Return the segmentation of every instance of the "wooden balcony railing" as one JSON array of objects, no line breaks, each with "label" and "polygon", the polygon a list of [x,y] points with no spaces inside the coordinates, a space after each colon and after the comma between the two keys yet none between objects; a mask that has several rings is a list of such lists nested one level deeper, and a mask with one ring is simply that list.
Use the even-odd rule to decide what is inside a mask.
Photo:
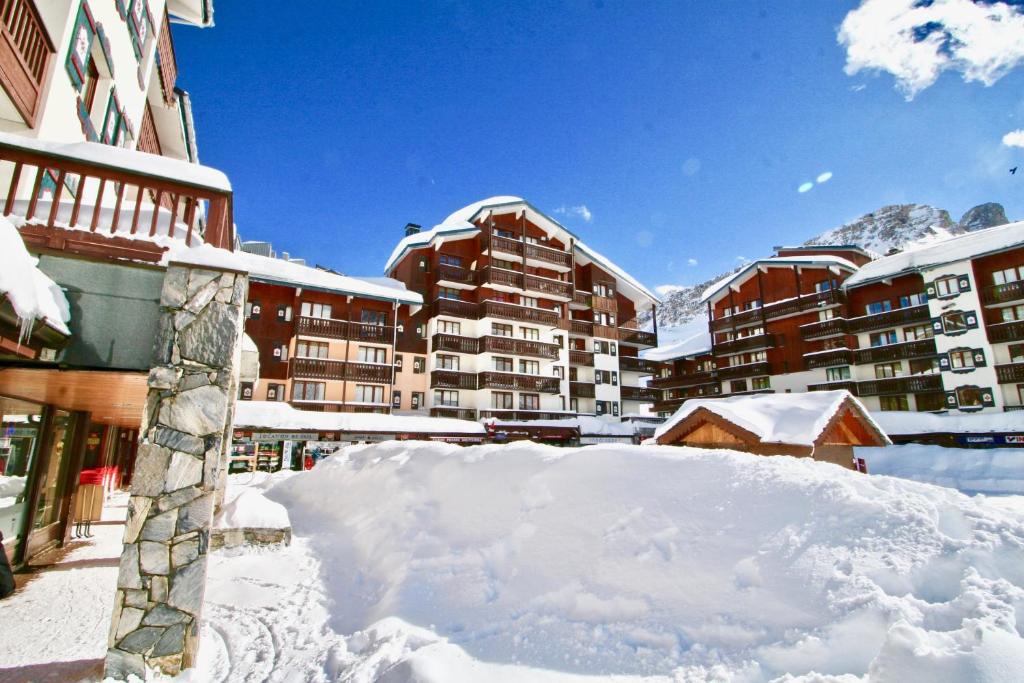
[{"label": "wooden balcony railing", "polygon": [[595,398],[595,386],[593,383],[573,381],[570,384],[570,397],[589,398]]},{"label": "wooden balcony railing", "polygon": [[576,416],[574,413],[521,409],[520,410],[508,409],[489,409],[485,410],[481,410],[479,414],[481,420],[488,419],[495,419],[501,421],[521,421],[544,420],[554,420],[563,419]]},{"label": "wooden balcony railing", "polygon": [[528,244],[526,245],[526,258],[546,262],[558,266],[568,268],[572,267],[572,255],[567,252],[535,244]]},{"label": "wooden balcony railing", "polygon": [[490,251],[496,251],[515,256],[522,256],[523,243],[521,241],[493,235],[491,235],[488,242],[485,237],[484,248]]},{"label": "wooden balcony railing", "polygon": [[594,364],[594,354],[590,352],[578,350],[569,350],[569,363],[572,365],[579,366],[592,367]]},{"label": "wooden balcony railing", "polygon": [[649,402],[653,402],[661,399],[661,392],[657,389],[649,387],[621,386],[620,391],[621,400],[628,400]]},{"label": "wooden balcony railing", "polygon": [[989,341],[994,343],[1016,341],[1020,341],[1024,340],[1024,321],[1015,321],[993,324],[987,326],[987,334]]},{"label": "wooden balcony railing", "polygon": [[480,352],[498,353],[542,358],[550,360],[554,360],[558,358],[559,349],[558,345],[529,340],[510,337],[494,336],[485,336],[480,339]]},{"label": "wooden balcony railing", "polygon": [[847,320],[842,318],[835,318],[827,320],[803,325],[800,328],[802,338],[807,341],[835,336],[840,336],[848,333]]},{"label": "wooden balcony railing", "polygon": [[521,289],[523,285],[523,274],[519,272],[505,269],[487,266],[480,271],[479,282],[481,285],[488,284],[493,284]]},{"label": "wooden balcony railing", "polygon": [[720,367],[717,371],[720,379],[730,379],[771,374],[770,369],[770,363],[766,361],[761,361],[736,366]]},{"label": "wooden balcony railing", "polygon": [[437,351],[470,354],[475,354],[479,352],[479,340],[475,338],[444,334],[435,334],[432,339],[432,350]]},{"label": "wooden balcony railing", "polygon": [[1024,362],[1005,364],[996,366],[997,381],[1001,384],[1024,382]]},{"label": "wooden balcony railing", "polygon": [[481,372],[478,376],[478,388],[483,389],[516,390],[544,393],[558,393],[560,389],[560,378],[543,376],[498,372]]},{"label": "wooden balcony railing", "polygon": [[592,295],[585,291],[577,290],[573,292],[573,304],[585,307],[590,308],[592,304]]},{"label": "wooden balcony railing", "polygon": [[619,333],[618,328],[610,326],[594,323],[592,326],[592,333],[594,337],[612,340],[619,340]]},{"label": "wooden balcony railing", "polygon": [[30,128],[34,128],[39,110],[41,92],[49,61],[55,50],[42,20],[36,9],[34,0],[0,0],[0,82],[18,112]]},{"label": "wooden balcony railing", "polygon": [[853,358],[853,352],[849,349],[835,349],[827,351],[807,354],[804,354],[805,369],[813,369],[846,365],[851,365]]},{"label": "wooden balcony railing", "polygon": [[494,301],[485,301],[480,304],[480,317],[493,317],[521,322],[528,322],[541,324],[553,327],[557,325],[560,315],[554,311],[529,307]]},{"label": "wooden balcony railing", "polygon": [[163,20],[157,40],[156,62],[165,103],[170,106],[176,102],[174,91],[178,71],[167,11],[165,9]]},{"label": "wooden balcony railing", "polygon": [[431,372],[430,387],[435,388],[460,389],[473,390],[477,389],[478,384],[476,374],[445,370],[435,370]]},{"label": "wooden balcony railing", "polygon": [[857,382],[858,395],[863,396],[884,395],[935,392],[944,390],[941,376],[937,374],[909,376],[872,380]]},{"label": "wooden balcony railing", "polygon": [[854,334],[867,331],[914,323],[929,322],[931,318],[928,305],[923,303],[922,305],[892,310],[881,313],[852,318],[847,321],[849,331]]},{"label": "wooden balcony railing", "polygon": [[430,416],[434,417],[451,418],[474,421],[476,420],[476,412],[474,409],[453,407],[445,407],[434,407],[430,409]]},{"label": "wooden balcony railing", "polygon": [[390,366],[327,359],[296,357],[291,359],[289,365],[291,376],[297,379],[337,380],[347,380],[386,384],[390,384],[392,380],[392,370]]},{"label": "wooden balcony railing", "polygon": [[332,319],[309,317],[298,317],[297,333],[301,335],[350,340],[382,344],[392,344],[394,327]]},{"label": "wooden balcony railing", "polygon": [[[3,134],[0,138],[0,163],[10,179],[3,204],[3,215],[26,221],[20,232],[29,246],[72,252],[88,256],[109,259],[122,258],[154,262],[160,261],[167,248],[148,238],[165,237],[190,244],[199,241],[233,251],[234,235],[231,186],[219,171],[165,158],[156,166],[152,155],[93,143],[79,143],[62,149],[46,148],[36,141]],[[202,203],[207,205],[205,228],[202,219]]]},{"label": "wooden balcony railing", "polygon": [[808,385],[808,391],[824,391],[841,390],[845,389],[855,396],[858,395],[858,388],[856,382],[849,380],[838,381]]},{"label": "wooden balcony railing", "polygon": [[433,316],[443,315],[467,319],[478,319],[479,305],[475,302],[441,298],[434,301],[433,306]]},{"label": "wooden balcony railing", "polygon": [[573,296],[573,291],[571,283],[528,274],[525,278],[525,290],[532,292],[536,292],[540,294],[559,299],[570,300]]},{"label": "wooden balcony railing", "polygon": [[711,321],[711,327],[714,332],[754,323],[766,319],[777,318],[843,303],[844,298],[841,292],[833,290],[765,304],[762,308],[756,308],[740,312],[736,314],[715,319]]},{"label": "wooden balcony railing", "polygon": [[931,356],[936,355],[936,348],[934,339],[928,338],[895,344],[866,348],[855,351],[854,358],[857,363],[871,363],[886,362],[898,360]]},{"label": "wooden balcony railing", "polygon": [[1024,299],[1024,280],[1018,280],[1018,281],[986,287],[981,292],[982,304],[992,304],[1005,303]]},{"label": "wooden balcony railing", "polygon": [[756,350],[768,349],[774,347],[775,343],[775,337],[771,334],[760,334],[735,339],[725,342],[715,343],[713,351],[717,355],[726,355]]},{"label": "wooden balcony railing", "polygon": [[651,381],[652,385],[660,389],[681,388],[701,385],[706,384],[717,383],[719,378],[718,370],[712,370],[665,377],[656,377]]},{"label": "wooden balcony railing", "polygon": [[570,333],[575,335],[592,337],[594,332],[594,326],[592,322],[580,320],[570,320]]},{"label": "wooden balcony railing", "polygon": [[636,357],[619,355],[619,362],[620,371],[627,372],[635,372],[653,375],[657,373],[660,369],[660,363]]},{"label": "wooden balcony railing", "polygon": [[652,347],[657,346],[657,338],[656,333],[635,329],[620,327],[618,331],[618,338],[623,343],[640,346]]},{"label": "wooden balcony railing", "polygon": [[466,285],[476,286],[477,275],[474,271],[464,268],[447,264],[440,264],[437,268],[436,274],[438,281],[451,282]]}]

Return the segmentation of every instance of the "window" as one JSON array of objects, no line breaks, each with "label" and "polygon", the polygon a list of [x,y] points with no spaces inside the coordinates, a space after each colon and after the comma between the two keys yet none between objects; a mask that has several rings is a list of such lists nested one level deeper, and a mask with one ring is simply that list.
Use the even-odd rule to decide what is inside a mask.
[{"label": "window", "polygon": [[491,331],[492,335],[497,336],[512,337],[514,333],[512,325],[496,323],[492,323],[492,329]]},{"label": "window", "polygon": [[1005,322],[1024,320],[1024,304],[1020,304],[1007,307],[1000,309],[1000,313],[1002,321]]},{"label": "window", "polygon": [[413,360],[413,370],[414,374],[421,374],[425,372],[426,362],[425,357],[415,356]]},{"label": "window", "polygon": [[754,390],[765,390],[770,388],[770,377],[756,377],[751,380],[751,388]]},{"label": "window", "polygon": [[401,409],[401,391],[397,390],[393,390],[391,400],[393,410],[394,409]]},{"label": "window", "polygon": [[753,352],[747,355],[749,358],[748,363],[767,362],[767,351],[756,351],[758,352]]},{"label": "window", "polygon": [[358,349],[358,353],[357,357],[360,362],[369,363],[375,363],[382,364],[386,363],[386,349],[364,346],[360,346]]},{"label": "window", "polygon": [[875,347],[898,343],[898,337],[895,330],[889,330],[870,334],[869,341],[871,347]]},{"label": "window", "polygon": [[461,257],[456,256],[447,254],[439,254],[439,263],[443,265],[455,266],[456,267],[461,267],[463,262]]},{"label": "window", "polygon": [[911,375],[933,374],[940,372],[940,365],[938,359],[915,359],[909,361],[909,371]]},{"label": "window", "polygon": [[438,298],[442,299],[459,300],[460,298],[460,290],[453,288],[441,286],[442,287],[438,287]]},{"label": "window", "polygon": [[411,399],[411,408],[414,410],[419,409],[424,403],[424,392],[412,392]]},{"label": "window", "polygon": [[618,386],[618,372],[616,371],[612,371],[611,374],[611,384],[614,386]]},{"label": "window", "polygon": [[846,381],[851,379],[851,372],[849,366],[843,366],[839,367],[826,368],[826,379],[828,382],[841,381]]},{"label": "window", "polygon": [[364,309],[361,312],[360,323],[379,326],[385,326],[387,323],[387,313],[383,311],[370,310]]},{"label": "window", "polygon": [[361,403],[384,403],[384,387],[377,385],[368,385],[356,384],[355,401]]},{"label": "window", "polygon": [[292,307],[288,305],[279,305],[277,308],[277,318],[279,321],[283,321],[287,322],[292,320]]},{"label": "window", "polygon": [[890,300],[882,300],[870,303],[866,307],[866,315],[872,315],[887,312],[892,310],[892,304]]},{"label": "window", "polygon": [[932,338],[934,335],[934,331],[931,325],[924,324],[926,325],[921,325],[905,328],[904,333],[905,340],[908,341]]},{"label": "window", "polygon": [[519,359],[519,371],[521,374],[540,375],[540,366],[539,361]]},{"label": "window", "polygon": [[579,412],[579,404],[577,398],[570,398],[569,407],[570,411],[575,412]]},{"label": "window", "polygon": [[286,398],[285,389],[285,385],[281,384],[275,384],[268,384],[267,395],[267,401],[284,401]]},{"label": "window", "polygon": [[553,343],[559,347],[559,348],[563,348],[565,343],[565,339],[563,335],[553,335]]},{"label": "window", "polygon": [[968,407],[983,407],[983,391],[978,387],[972,386],[958,387],[956,390],[958,404],[961,408]]},{"label": "window", "polygon": [[889,363],[878,364],[874,366],[876,379],[882,379],[903,376],[902,362],[893,362]]},{"label": "window", "polygon": [[1022,280],[1024,277],[1024,265],[1013,267],[993,272],[992,276],[994,285],[1001,285]]},{"label": "window", "polygon": [[439,406],[454,407],[459,407],[459,392],[451,390],[435,390],[434,395],[434,403]]},{"label": "window", "polygon": [[282,344],[274,349],[274,357],[278,360],[283,361],[287,361],[289,353],[289,348],[287,344]]},{"label": "window", "polygon": [[439,355],[436,357],[438,369],[458,371],[460,367],[460,357],[453,355]]},{"label": "window", "polygon": [[615,293],[614,284],[608,283],[593,283],[592,290],[594,295],[606,298],[615,298]]},{"label": "window", "polygon": [[324,342],[303,341],[301,340],[297,342],[296,357],[319,358],[328,358],[328,353],[329,345]]},{"label": "window", "polygon": [[614,314],[603,312],[594,312],[593,316],[595,324],[614,327],[616,323]]},{"label": "window", "polygon": [[492,259],[490,264],[494,267],[507,270],[516,270],[516,264],[511,261],[500,259]]},{"label": "window", "polygon": [[618,373],[605,370],[594,370],[595,384],[606,384],[617,385],[618,381]]},{"label": "window", "polygon": [[909,404],[906,395],[898,395],[896,396],[883,396],[879,397],[881,410],[886,411],[909,411]]},{"label": "window", "polygon": [[965,332],[968,328],[967,318],[965,313],[957,311],[942,314],[942,325],[944,330],[947,334],[954,333]]},{"label": "window", "polygon": [[459,322],[443,320],[438,320],[438,330],[440,334],[461,335],[461,323]]},{"label": "window", "polygon": [[974,368],[974,359],[972,350],[968,349],[956,349],[948,352],[951,368],[955,370],[962,369]]},{"label": "window", "polygon": [[496,227],[493,231],[495,235],[502,238],[514,240],[518,240],[518,237],[512,232],[508,230],[497,228]]},{"label": "window", "polygon": [[748,391],[747,381],[744,379],[740,379],[731,381],[730,386],[730,393],[740,393]]},{"label": "window", "polygon": [[495,371],[502,372],[513,372],[514,368],[513,359],[505,357],[493,357],[493,367]]},{"label": "window", "polygon": [[753,300],[747,301],[742,304],[742,310],[744,311],[757,309],[761,307],[761,299],[755,299]]},{"label": "window", "polygon": [[594,343],[594,353],[605,354],[609,353],[609,343],[605,341],[595,340]]},{"label": "window", "polygon": [[954,296],[959,294],[960,290],[957,277],[948,277],[935,280],[935,288],[937,296],[941,297]]},{"label": "window", "polygon": [[520,329],[522,338],[529,340],[539,340],[539,330],[536,328],[532,328],[524,327]]},{"label": "window", "polygon": [[519,297],[519,304],[523,306],[538,308],[538,300],[534,297],[520,296]]},{"label": "window", "polygon": [[819,282],[814,285],[816,293],[821,293],[825,292],[830,291],[838,287],[838,280],[833,279]]},{"label": "window", "polygon": [[915,394],[916,411],[936,411],[947,409],[944,393],[929,393],[927,394]]},{"label": "window", "polygon": [[309,317],[327,319],[331,318],[332,314],[332,306],[329,304],[324,304],[308,302],[303,302],[301,305],[301,317]]},{"label": "window", "polygon": [[569,380],[572,382],[578,381],[578,368],[575,366],[569,366]]},{"label": "window", "polygon": [[510,410],[514,408],[514,397],[512,393],[506,392],[493,392],[491,399],[491,406],[493,409],[506,410]]},{"label": "window", "polygon": [[419,270],[424,271],[426,271],[428,263],[426,258],[420,258],[418,262],[418,266]]},{"label": "window", "polygon": [[298,381],[293,383],[292,388],[292,400],[297,401],[323,401],[325,398],[325,383],[321,382],[308,382]]},{"label": "window", "polygon": [[519,409],[524,410],[539,410],[540,406],[539,398],[539,394],[530,394],[525,393],[520,394]]},{"label": "window", "polygon": [[1024,362],[1024,344],[1009,344],[1008,349],[1010,358],[1010,362],[1016,363],[1019,362]]},{"label": "window", "polygon": [[553,366],[553,374],[560,379],[564,379],[564,367],[555,365],[557,366]]},{"label": "window", "polygon": [[596,403],[596,415],[604,415],[610,413],[610,401],[598,400]]},{"label": "window", "polygon": [[927,296],[924,292],[905,296],[901,296],[899,300],[901,308],[914,307],[927,303]]}]

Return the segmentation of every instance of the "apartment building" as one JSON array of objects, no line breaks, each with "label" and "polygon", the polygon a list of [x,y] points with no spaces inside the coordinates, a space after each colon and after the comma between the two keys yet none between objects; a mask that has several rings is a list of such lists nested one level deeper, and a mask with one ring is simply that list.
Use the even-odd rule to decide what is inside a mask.
[{"label": "apartment building", "polygon": [[[774,257],[756,263],[707,290],[709,333],[707,345],[696,344],[675,355],[653,354],[664,363],[654,384],[664,392],[656,408],[667,413],[691,397],[758,392],[812,391],[845,388],[858,395],[871,410],[970,411],[1019,409],[1024,401],[1024,223],[1016,223],[967,234],[909,251],[874,259],[857,247],[805,247],[780,249]],[[788,269],[792,272],[783,280],[777,276]]]},{"label": "apartment building", "polygon": [[656,346],[656,331],[641,330],[640,317],[653,313],[659,299],[636,280],[560,224],[519,197],[494,197],[461,208],[429,231],[411,223],[386,264],[385,272],[425,298],[424,309],[412,324],[423,331],[429,386],[425,404],[431,415],[470,419],[489,418],[523,420],[583,415],[618,416],[640,412],[657,398],[657,392],[644,386],[640,378],[653,373],[656,365],[639,358],[640,350]]}]

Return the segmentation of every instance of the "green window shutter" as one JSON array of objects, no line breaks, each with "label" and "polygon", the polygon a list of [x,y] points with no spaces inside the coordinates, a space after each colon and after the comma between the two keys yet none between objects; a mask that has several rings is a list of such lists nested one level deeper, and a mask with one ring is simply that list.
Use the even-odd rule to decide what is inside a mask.
[{"label": "green window shutter", "polygon": [[972,354],[975,367],[986,367],[987,365],[986,357],[983,349],[974,349]]},{"label": "green window shutter", "polygon": [[991,388],[982,388],[982,403],[984,407],[995,407],[994,393]]},{"label": "green window shutter", "polygon": [[958,281],[959,291],[964,292],[971,291],[971,287],[970,278],[968,275],[962,275],[958,277]]},{"label": "green window shutter", "polygon": [[943,353],[938,358],[941,370],[946,371],[950,370],[951,364],[949,357],[947,353]]},{"label": "green window shutter", "polygon": [[966,324],[968,329],[977,329],[979,324],[978,321],[978,315],[973,311],[968,311],[965,315]]},{"label": "green window shutter", "polygon": [[955,391],[945,391],[945,399],[946,407],[950,409],[956,408],[958,405],[958,401],[957,396]]},{"label": "green window shutter", "polygon": [[934,282],[925,282],[924,285],[926,294],[929,299],[932,299],[936,297],[936,290]]},{"label": "green window shutter", "polygon": [[110,93],[102,130],[101,142],[105,144],[116,144],[118,140],[121,126],[121,112],[119,103],[116,92],[116,88],[112,88]]},{"label": "green window shutter", "polygon": [[79,9],[73,30],[66,63],[66,69],[75,88],[80,92],[85,81],[87,64],[95,35],[95,26],[87,4],[83,1]]},{"label": "green window shutter", "polygon": [[937,317],[932,319],[931,324],[935,335],[940,335],[944,333],[944,330],[941,317]]}]

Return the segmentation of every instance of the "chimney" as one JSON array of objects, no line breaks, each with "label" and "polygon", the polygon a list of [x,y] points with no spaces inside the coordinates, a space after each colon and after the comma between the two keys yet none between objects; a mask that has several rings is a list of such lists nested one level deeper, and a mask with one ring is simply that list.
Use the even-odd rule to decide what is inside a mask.
[{"label": "chimney", "polygon": [[421,230],[421,226],[417,224],[413,223],[407,223],[404,230],[405,232],[405,236],[410,236],[419,233]]}]

